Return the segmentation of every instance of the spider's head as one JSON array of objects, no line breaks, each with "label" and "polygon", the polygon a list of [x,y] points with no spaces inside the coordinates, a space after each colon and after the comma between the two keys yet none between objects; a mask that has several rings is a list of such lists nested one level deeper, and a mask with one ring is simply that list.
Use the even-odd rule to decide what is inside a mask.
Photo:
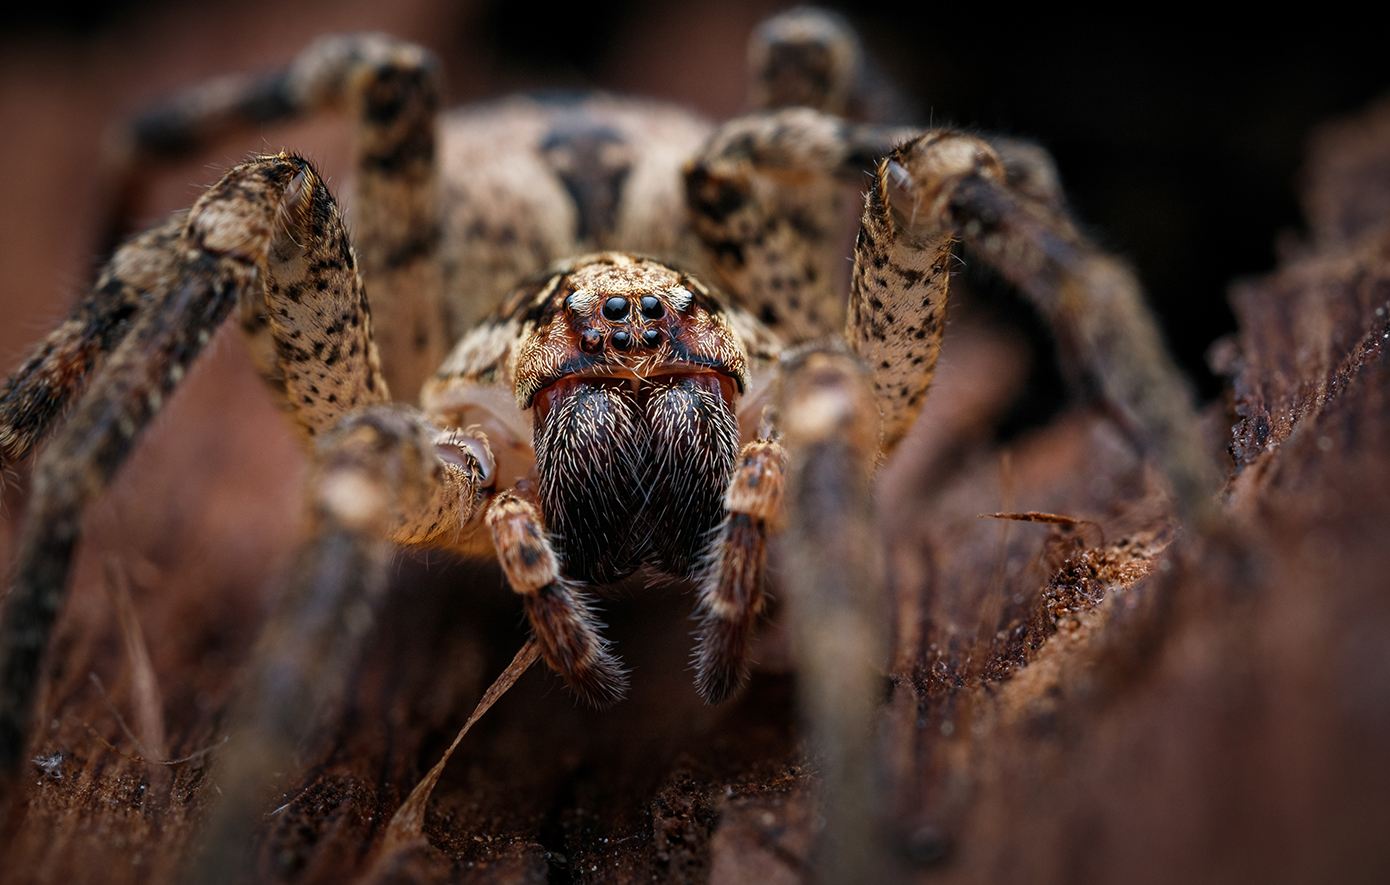
[{"label": "spider's head", "polygon": [[602,583],[614,581],[647,562],[671,574],[689,575],[698,569],[710,533],[722,517],[722,498],[740,439],[734,405],[747,384],[746,354],[717,300],[696,279],[653,261],[620,254],[602,253],[579,261],[550,278],[534,298],[526,318],[529,330],[514,354],[517,404],[533,410],[533,436],[542,508],[571,577]]},{"label": "spider's head", "polygon": [[731,401],[747,387],[746,354],[716,298],[696,279],[652,260],[619,253],[601,253],[578,260],[550,277],[525,305],[518,305],[529,328],[516,352],[514,371],[518,407],[535,408],[542,419],[549,410],[557,388],[564,382],[598,378],[629,378],[639,392],[643,383],[671,375],[712,375]]}]

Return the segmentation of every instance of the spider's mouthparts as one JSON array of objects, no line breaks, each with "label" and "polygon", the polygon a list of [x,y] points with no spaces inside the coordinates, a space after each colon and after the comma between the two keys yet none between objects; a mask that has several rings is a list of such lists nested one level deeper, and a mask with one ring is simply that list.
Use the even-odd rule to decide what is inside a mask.
[{"label": "spider's mouthparts", "polygon": [[718,373],[706,371],[692,372],[672,372],[667,374],[651,376],[639,376],[635,374],[569,375],[540,390],[536,395],[533,404],[538,428],[544,423],[555,404],[571,394],[576,386],[583,384],[615,385],[628,387],[634,400],[641,405],[645,404],[654,390],[663,389],[674,381],[684,379],[719,396],[732,413],[738,393],[734,380]]},{"label": "spider's mouthparts", "polygon": [[548,409],[536,409],[534,444],[542,509],[569,578],[611,584],[647,562],[673,575],[692,576],[703,560],[707,542],[723,515],[723,494],[738,451],[738,428],[732,404],[719,375],[699,373],[653,377],[634,385],[630,378],[570,378],[547,389]]}]

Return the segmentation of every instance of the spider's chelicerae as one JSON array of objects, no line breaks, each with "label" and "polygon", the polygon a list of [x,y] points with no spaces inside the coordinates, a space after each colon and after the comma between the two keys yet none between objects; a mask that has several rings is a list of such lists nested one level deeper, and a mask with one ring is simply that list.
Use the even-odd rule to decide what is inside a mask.
[{"label": "spider's chelicerae", "polygon": [[[0,627],[0,780],[13,785],[33,718],[40,661],[61,605],[84,509],[102,490],[216,328],[235,315],[267,386],[313,455],[306,495],[314,534],[297,559],[291,583],[346,603],[380,584],[385,543],[496,556],[524,607],[543,658],[583,700],[605,705],[622,697],[628,678],[589,604],[592,591],[643,569],[693,582],[697,590],[696,690],[712,704],[731,696],[747,676],[747,650],[764,604],[769,535],[786,532],[786,591],[798,629],[805,712],[828,755],[827,778],[857,765],[854,731],[873,703],[876,642],[869,599],[876,568],[869,479],[911,427],[929,387],[942,336],[952,251],[957,240],[1029,295],[1076,353],[1104,396],[1171,480],[1180,512],[1200,513],[1211,485],[1185,386],[1169,362],[1130,272],[1090,244],[1068,219],[1048,157],[1030,144],[852,121],[841,115],[873,105],[854,35],[836,18],[802,9],[764,23],[753,39],[755,113],[715,127],[673,106],[601,96],[517,98],[439,115],[435,60],[420,48],[373,34],[322,39],[275,76],[191,90],[132,127],[132,165],[194,147],[229,129],[346,106],[359,120],[352,242],[329,190],[308,160],[289,154],[256,157],[231,169],[188,210],[120,246],[75,314],[44,341],[0,393],[0,467],[20,461],[43,439],[16,574]],[[866,189],[847,300],[836,247],[846,183]]]}]

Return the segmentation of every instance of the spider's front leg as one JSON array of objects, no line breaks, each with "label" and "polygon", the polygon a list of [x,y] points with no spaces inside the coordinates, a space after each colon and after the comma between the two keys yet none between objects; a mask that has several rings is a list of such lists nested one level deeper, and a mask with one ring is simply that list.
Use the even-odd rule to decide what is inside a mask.
[{"label": "spider's front leg", "polygon": [[[129,328],[37,463],[32,503],[21,537],[16,576],[0,625],[0,776],[11,777],[20,763],[34,703],[41,657],[65,594],[70,565],[87,505],[98,496],[223,319],[238,305],[263,378],[304,439],[318,437],[333,429],[353,408],[389,400],[372,337],[372,324],[354,254],[334,201],[310,165],[299,157],[262,157],[232,169],[184,216],[176,217],[177,236],[164,229],[126,245],[107,270],[117,280],[127,267],[144,269],[128,283],[135,304]],[[438,483],[431,497],[388,531],[391,538],[404,543],[436,543],[456,535],[477,511],[480,486],[467,458],[453,439],[440,439],[430,473]],[[82,389],[86,379],[76,378],[71,388]]]},{"label": "spider's front leg", "polygon": [[[439,104],[437,62],[425,49],[378,34],[329,36],[311,45],[288,68],[264,76],[223,78],[191,88],[141,116],[111,140],[118,192],[102,252],[115,252],[71,317],[53,332],[0,390],[0,469],[22,460],[83,391],[88,380],[131,331],[150,294],[178,271],[175,260],[185,220],[179,215],[117,248],[131,216],[138,214],[150,171],[167,160],[198,155],[232,134],[266,124],[352,106],[358,114],[355,231],[362,248],[361,271],[375,297],[375,343],[381,359],[381,374],[396,392],[413,401],[423,381],[439,365],[445,350],[440,261],[435,118]],[[254,310],[244,309],[253,340],[260,330]],[[275,363],[275,354],[253,345],[263,366]]]},{"label": "spider's front leg", "polygon": [[[32,500],[21,536],[15,577],[0,624],[0,779],[14,776],[21,761],[36,694],[40,660],[65,594],[71,558],[80,535],[83,511],[104,489],[139,435],[239,298],[256,287],[274,238],[288,218],[307,225],[316,217],[318,183],[307,163],[294,157],[278,157],[240,166],[208,191],[182,221],[178,237],[169,238],[167,230],[137,241],[109,266],[113,274],[125,267],[155,268],[133,286],[131,326],[36,464]],[[359,346],[354,360],[374,362],[374,356]],[[59,376],[74,389],[81,389],[85,379]],[[52,367],[42,363],[37,376],[53,375]],[[4,413],[8,428],[16,414]]]},{"label": "spider's front leg", "polygon": [[[900,147],[881,163],[867,201],[855,273],[856,303],[861,313],[846,330],[874,373],[881,392],[897,370],[896,362],[871,357],[878,329],[890,333],[894,320],[891,313],[874,309],[874,299],[861,296],[892,280],[876,271],[882,261],[892,267],[899,242],[958,238],[1026,294],[1051,323],[1058,338],[1076,349],[1083,367],[1140,446],[1168,476],[1179,516],[1201,520],[1212,517],[1217,480],[1215,466],[1201,437],[1190,389],[1165,349],[1157,323],[1145,304],[1133,271],[1083,238],[1048,188],[1014,174],[993,147],[980,140],[945,130],[924,134]],[[878,233],[866,243],[871,230],[893,236],[886,243]],[[899,393],[915,394],[900,384]]]},{"label": "spider's front leg", "polygon": [[340,699],[386,583],[385,567],[393,542],[447,546],[481,510],[495,470],[487,442],[479,433],[441,429],[412,407],[376,403],[349,412],[318,439],[306,486],[311,537],[299,547],[281,585],[273,613],[251,657],[249,670],[228,717],[228,744],[217,756],[217,794],[201,839],[201,848],[186,881],[204,883],[236,881],[247,876],[255,854],[247,840],[260,827],[275,784],[274,773],[296,771],[305,741]]}]

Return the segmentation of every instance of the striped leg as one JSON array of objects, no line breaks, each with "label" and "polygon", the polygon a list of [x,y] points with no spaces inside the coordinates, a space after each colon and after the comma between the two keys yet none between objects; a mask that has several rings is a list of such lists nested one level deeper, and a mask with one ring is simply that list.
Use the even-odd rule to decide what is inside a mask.
[{"label": "striped leg", "polygon": [[511,491],[500,492],[491,502],[485,517],[499,561],[514,591],[522,596],[529,621],[546,663],[558,673],[578,696],[597,707],[620,701],[628,686],[627,674],[599,632],[599,624],[578,584],[560,574],[560,560],[546,532],[538,508]]}]

